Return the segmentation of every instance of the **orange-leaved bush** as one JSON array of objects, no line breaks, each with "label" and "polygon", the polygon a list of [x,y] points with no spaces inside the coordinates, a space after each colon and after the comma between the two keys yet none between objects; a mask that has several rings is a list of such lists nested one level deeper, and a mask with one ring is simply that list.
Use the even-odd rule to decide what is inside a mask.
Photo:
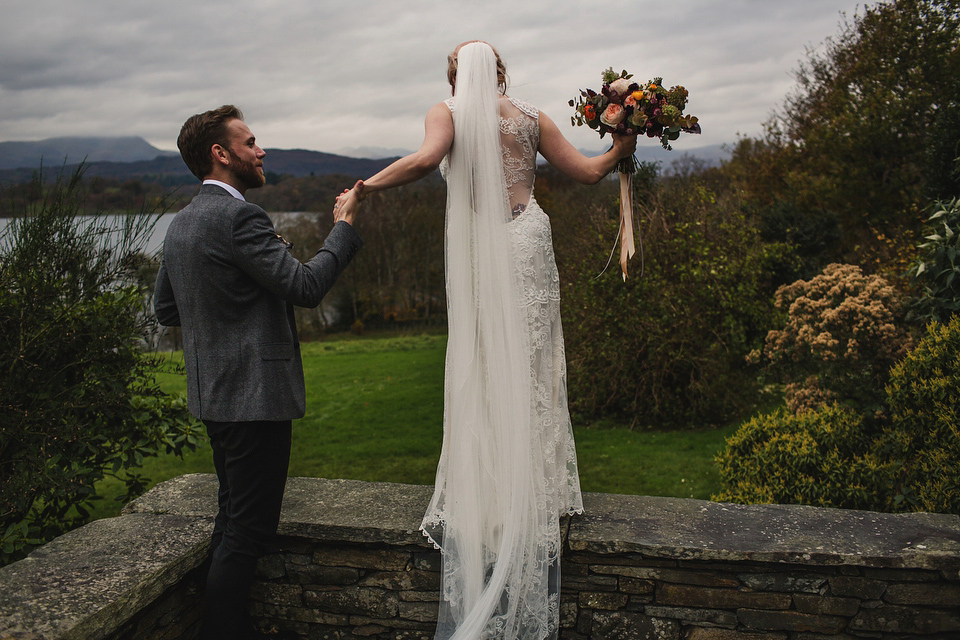
[{"label": "orange-leaved bush", "polygon": [[784,328],[768,332],[764,347],[751,353],[748,360],[765,365],[766,374],[786,384],[787,407],[794,412],[836,402],[870,413],[880,412],[883,402],[883,389],[892,366],[905,355],[911,345],[911,337],[903,322],[904,309],[898,293],[886,280],[877,275],[865,275],[858,266],[834,263],[827,266],[821,274],[809,280],[801,280],[777,289],[775,305],[787,314]]}]

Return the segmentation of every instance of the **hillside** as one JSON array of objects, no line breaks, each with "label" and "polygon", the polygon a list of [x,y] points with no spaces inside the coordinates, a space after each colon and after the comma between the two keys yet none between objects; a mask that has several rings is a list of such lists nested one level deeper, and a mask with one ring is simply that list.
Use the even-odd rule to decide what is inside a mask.
[{"label": "hillside", "polygon": [[[28,182],[42,162],[48,177],[55,175],[62,167],[71,172],[85,158],[86,176],[108,178],[119,181],[134,180],[171,186],[194,183],[195,179],[189,172],[177,153],[158,149],[139,137],[63,137],[30,142],[0,142],[0,187]],[[358,178],[372,175],[393,161],[396,157],[359,158],[302,149],[266,149],[264,168],[269,174],[286,175],[297,177],[332,175],[341,175]],[[699,147],[677,144],[672,152],[664,150],[654,141],[642,140],[636,152],[640,161],[659,161],[668,173],[673,162],[692,157],[706,166],[717,166],[730,155],[720,145]],[[582,150],[586,155],[597,155],[606,149]]]},{"label": "hillside", "polygon": [[[394,158],[374,159],[350,158],[333,154],[299,149],[294,150],[266,149],[264,168],[267,173],[300,177],[315,175],[343,175],[351,177],[368,177],[389,164]],[[149,159],[123,160],[113,157],[102,160],[93,160],[93,153],[86,153],[85,176],[109,178],[121,181],[135,179],[145,182],[154,182],[169,186],[194,183],[195,179],[176,153],[162,151],[137,138],[151,149],[153,154]],[[28,156],[36,159],[17,168],[10,168],[11,162],[5,162],[0,169],[0,185],[20,184],[29,181],[42,161],[47,177],[54,175],[63,167],[69,172],[75,169],[84,156],[82,153],[68,154],[66,166],[62,159],[56,162],[50,161],[50,156],[38,154],[47,141],[35,143],[30,152],[23,150],[28,143],[0,143],[0,153],[6,145],[19,145],[13,148],[23,158]],[[100,155],[107,155],[108,144],[100,144]],[[95,146],[83,147],[81,151],[91,151]]]},{"label": "hillside", "polygon": [[178,157],[177,152],[163,151],[153,146],[141,137],[128,136],[126,137],[58,137],[38,141],[0,142],[0,169],[36,168],[40,166],[58,167],[65,163],[76,164],[85,160],[89,162],[111,161],[116,162],[131,162],[151,160],[159,156],[169,156]]},{"label": "hillside", "polygon": [[[708,167],[720,166],[723,161],[730,159],[729,145],[718,144],[695,147],[696,139],[689,136],[673,143],[673,150],[663,149],[658,140],[653,140],[643,137],[639,139],[635,155],[640,162],[659,162],[665,170],[669,170],[673,162],[680,161],[686,157],[690,157]],[[588,149],[580,147],[579,152],[591,157],[599,155],[605,152],[611,147],[607,145]]]}]

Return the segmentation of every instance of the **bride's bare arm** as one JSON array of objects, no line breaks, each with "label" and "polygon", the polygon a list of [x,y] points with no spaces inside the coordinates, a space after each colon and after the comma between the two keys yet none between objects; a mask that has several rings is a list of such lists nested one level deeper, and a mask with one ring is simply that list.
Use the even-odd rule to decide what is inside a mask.
[{"label": "bride's bare arm", "polygon": [[396,161],[362,183],[364,196],[369,192],[387,189],[419,180],[436,170],[452,145],[454,135],[453,120],[449,108],[442,102],[435,105],[428,111],[425,122],[425,138],[419,150]]},{"label": "bride's bare arm", "polygon": [[567,141],[555,123],[541,111],[539,115],[540,135],[540,144],[539,151],[550,164],[576,181],[586,184],[596,184],[614,168],[618,160],[633,153],[636,147],[636,136],[623,136],[613,135],[613,147],[604,154],[594,157],[584,156]]}]

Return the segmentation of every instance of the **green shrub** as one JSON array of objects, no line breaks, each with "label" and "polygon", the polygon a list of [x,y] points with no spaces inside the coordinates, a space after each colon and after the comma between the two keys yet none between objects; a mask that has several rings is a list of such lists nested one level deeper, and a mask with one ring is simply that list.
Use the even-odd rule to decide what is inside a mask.
[{"label": "green shrub", "polygon": [[152,327],[145,305],[144,287],[135,279],[143,244],[154,217],[143,214],[129,216],[121,226],[102,218],[82,216],[83,194],[80,171],[67,178],[61,176],[49,187],[37,176],[38,197],[9,224],[0,240],[0,390],[0,564],[88,519],[85,504],[97,498],[93,485],[106,475],[121,475],[131,495],[141,492],[146,480],[129,471],[160,449],[176,453],[195,445],[194,425],[182,398],[171,398],[162,393],[154,381],[155,362],[142,351]]},{"label": "green shrub", "polygon": [[928,511],[960,514],[960,316],[955,316],[947,326],[932,322],[920,343],[891,371],[885,391],[887,408],[880,420],[835,404],[793,414],[783,411],[757,417],[742,425],[716,459],[725,489],[713,499],[749,503],[791,503],[885,511]]},{"label": "green shrub", "polygon": [[862,416],[849,409],[834,404],[794,414],[783,410],[751,419],[727,440],[727,446],[715,459],[720,469],[724,490],[711,499],[731,502],[801,504],[829,507],[881,510],[888,504],[887,494],[876,489],[886,486],[883,467],[870,451],[871,438]]},{"label": "green shrub", "polygon": [[922,323],[931,321],[948,322],[960,309],[960,198],[955,198],[948,202],[938,202],[933,205],[933,210],[924,233],[925,242],[919,246],[920,254],[908,273],[912,276],[917,292],[912,302],[909,317]]},{"label": "green shrub", "polygon": [[765,364],[766,373],[786,385],[787,406],[792,411],[815,408],[830,402],[839,402],[868,414],[876,414],[883,410],[883,391],[891,366],[906,354],[911,342],[911,336],[902,323],[903,313],[899,295],[881,276],[863,274],[858,266],[833,263],[827,266],[822,273],[808,281],[802,280],[779,288],[776,293],[776,307],[788,314],[783,329],[769,331],[763,350],[751,353],[749,360]]},{"label": "green shrub", "polygon": [[960,513],[960,316],[956,316],[947,324],[932,323],[918,346],[892,370],[887,389],[891,426],[885,429],[876,447],[878,455],[884,459],[892,479],[897,509]]}]

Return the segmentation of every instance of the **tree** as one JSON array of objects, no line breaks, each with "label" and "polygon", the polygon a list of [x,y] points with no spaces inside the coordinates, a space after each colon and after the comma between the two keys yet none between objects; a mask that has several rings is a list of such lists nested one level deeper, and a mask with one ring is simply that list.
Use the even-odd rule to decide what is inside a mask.
[{"label": "tree", "polygon": [[444,242],[445,188],[439,180],[428,179],[385,192],[373,194],[365,204],[363,213],[357,220],[356,228],[366,243],[363,251],[340,279],[334,291],[346,291],[350,300],[349,313],[366,326],[394,326],[406,324],[429,324],[441,319],[446,310],[444,276]]},{"label": "tree", "polygon": [[537,178],[537,200],[550,212],[562,288],[562,312],[568,363],[571,409],[586,418],[619,417],[631,420],[639,428],[685,427],[721,423],[740,413],[755,400],[755,377],[747,372],[743,361],[752,344],[761,338],[773,308],[768,298],[774,287],[768,280],[785,247],[761,242],[756,228],[740,213],[738,200],[708,189],[699,173],[659,177],[657,167],[645,163],[635,178],[635,202],[644,251],[630,262],[631,277],[624,283],[613,268],[598,278],[617,232],[617,191],[612,180],[593,187],[581,187],[546,169]]},{"label": "tree", "polygon": [[79,216],[83,209],[82,168],[45,186],[41,175],[35,178],[42,196],[23,209],[0,238],[0,354],[0,532],[0,563],[14,559],[34,544],[46,541],[89,518],[85,505],[97,497],[94,484],[108,474],[123,478],[131,496],[143,491],[146,480],[132,470],[161,449],[178,454],[196,444],[195,427],[182,397],[167,397],[153,380],[157,362],[142,351],[152,321],[145,308],[144,286],[136,278],[141,250],[155,217],[142,213],[121,217],[121,224],[112,224],[108,218]]},{"label": "tree", "polygon": [[[827,230],[836,223],[840,228],[826,261],[893,263],[905,268],[904,248],[912,246],[920,224],[922,203],[935,198],[948,198],[960,192],[960,181],[953,171],[960,134],[960,8],[958,0],[894,0],[867,7],[862,14],[842,22],[837,38],[827,39],[822,48],[810,51],[795,73],[799,86],[767,124],[763,141],[739,148],[732,162],[750,201],[764,214],[773,215],[788,202],[790,213],[816,222],[801,222],[800,227]],[[749,172],[749,166],[763,166],[761,173]],[[822,241],[825,235],[819,232],[813,240]]]},{"label": "tree", "polygon": [[[436,173],[430,178],[383,193],[374,194],[364,205],[364,210],[355,225],[365,242],[364,249],[344,272],[319,309],[297,309],[297,317],[306,339],[319,335],[334,325],[343,328],[357,322],[371,326],[424,325],[441,320],[445,310],[445,295],[443,274],[443,251],[445,187]],[[294,216],[278,217],[275,222],[279,233],[294,243],[293,252],[298,259],[306,260],[320,248],[332,225],[332,204],[344,185],[352,184],[354,179],[343,176],[287,178],[277,185],[269,185],[250,195],[251,201],[272,212],[301,212]]]}]

